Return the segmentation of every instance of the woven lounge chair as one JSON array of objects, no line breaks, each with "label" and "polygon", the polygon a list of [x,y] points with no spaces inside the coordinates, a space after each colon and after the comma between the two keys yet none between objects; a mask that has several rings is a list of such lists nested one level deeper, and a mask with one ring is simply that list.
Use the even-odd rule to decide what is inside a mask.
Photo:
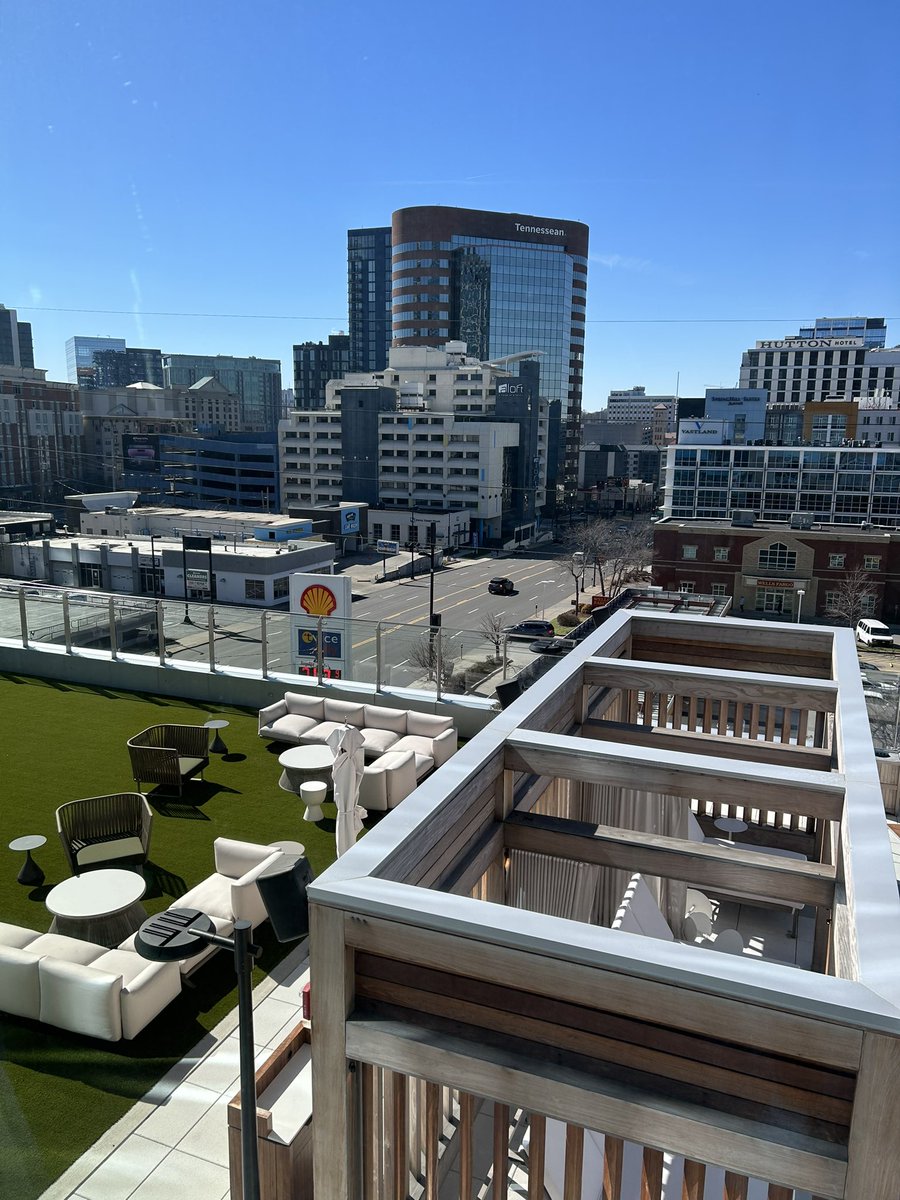
[{"label": "woven lounge chair", "polygon": [[102,865],[118,859],[129,859],[143,864],[149,851],[152,820],[152,813],[146,800],[139,792],[129,792],[80,799],[63,804],[56,812],[57,829],[72,873],[77,874],[86,867]]},{"label": "woven lounge chair", "polygon": [[175,787],[182,795],[184,782],[198,774],[202,780],[203,770],[209,765],[209,730],[203,726],[171,725],[153,725],[127,741],[134,778],[140,792],[143,783]]}]

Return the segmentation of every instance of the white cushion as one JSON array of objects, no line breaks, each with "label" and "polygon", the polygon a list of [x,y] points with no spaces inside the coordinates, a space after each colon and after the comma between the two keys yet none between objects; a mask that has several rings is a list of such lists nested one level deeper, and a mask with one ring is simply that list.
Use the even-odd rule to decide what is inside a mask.
[{"label": "white cushion", "polygon": [[325,720],[315,726],[304,735],[302,740],[304,744],[314,745],[327,744],[328,740],[332,733],[338,730],[343,730],[348,723],[344,721]]},{"label": "white cushion", "polygon": [[369,811],[385,811],[394,807],[414,791],[417,785],[416,766],[416,754],[410,750],[402,753],[388,752],[365,768],[359,794],[359,804]]},{"label": "white cushion", "polygon": [[260,729],[260,736],[267,736],[277,740],[298,743],[303,735],[316,726],[318,722],[317,718],[296,714],[289,714],[281,717]]},{"label": "white cushion", "polygon": [[369,729],[380,729],[389,730],[401,736],[408,732],[407,725],[407,711],[395,709],[384,706],[364,705],[365,727]]},{"label": "white cushion", "polygon": [[39,957],[22,948],[0,944],[0,1011],[15,1016],[38,1019],[40,1015]]},{"label": "white cushion", "polygon": [[117,949],[109,951],[96,961],[92,969],[120,976],[122,980],[121,1005],[122,1036],[127,1039],[133,1038],[181,992],[181,976],[178,963],[158,963],[149,961],[132,952]]},{"label": "white cushion", "polygon": [[40,1020],[60,1028],[109,1041],[120,1040],[122,1033],[120,998],[122,983],[121,976],[97,970],[91,966],[46,957],[41,959],[39,966],[41,995],[40,1002]]},{"label": "white cushion", "polygon": [[49,933],[37,937],[28,947],[30,952],[39,956],[50,956],[61,961],[87,965],[94,961],[104,953],[104,947],[87,941],[63,935]]},{"label": "white cushion", "polygon": [[433,755],[433,743],[431,738],[407,735],[396,742],[391,748],[391,752],[400,752],[408,750],[414,751],[416,755],[416,766],[417,778],[420,778],[434,767],[435,761]]},{"label": "white cushion", "polygon": [[0,922],[0,945],[15,947],[21,949],[26,947],[40,935],[36,932],[20,926]]},{"label": "white cushion", "polygon": [[227,920],[233,919],[231,886],[232,879],[215,872],[176,900],[170,907],[185,909],[196,909],[212,917],[217,917]]},{"label": "white cushion", "polygon": [[139,837],[127,837],[92,844],[84,847],[76,853],[76,862],[81,866],[108,861],[123,857],[142,856],[146,853]]},{"label": "white cushion", "polygon": [[365,754],[372,756],[379,756],[389,750],[391,746],[399,740],[400,734],[387,729],[368,726],[362,730],[363,746]]},{"label": "white cushion", "polygon": [[407,718],[407,732],[411,734],[433,738],[453,727],[453,722],[452,718],[410,711]]},{"label": "white cushion", "polygon": [[365,705],[330,699],[325,699],[324,704],[324,719],[342,724],[351,724],[361,728],[365,723],[364,716]]},{"label": "white cushion", "polygon": [[324,717],[324,701],[320,699],[293,692],[285,692],[284,701],[289,713],[303,716],[318,721]]},{"label": "white cushion", "polygon": [[239,878],[268,858],[272,856],[274,850],[270,847],[219,836],[214,843],[214,852],[216,871],[235,879]]}]

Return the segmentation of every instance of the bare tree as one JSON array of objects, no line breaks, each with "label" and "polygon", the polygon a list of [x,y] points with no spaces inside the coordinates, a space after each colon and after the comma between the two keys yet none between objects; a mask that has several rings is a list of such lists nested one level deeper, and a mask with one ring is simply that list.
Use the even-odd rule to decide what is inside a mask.
[{"label": "bare tree", "polygon": [[421,668],[426,672],[428,681],[434,680],[437,676],[439,663],[442,688],[446,688],[453,675],[452,651],[448,640],[443,633],[429,632],[416,640],[409,649],[408,658],[412,664]]},{"label": "bare tree", "polygon": [[572,535],[570,556],[563,562],[568,571],[570,558],[581,552],[585,567],[593,569],[603,594],[611,597],[621,590],[625,583],[641,574],[649,567],[652,557],[652,526],[648,519],[636,519],[627,523],[617,520],[601,519],[584,525]]},{"label": "bare tree", "polygon": [[861,567],[854,567],[846,572],[844,576],[838,581],[831,598],[825,609],[826,615],[851,627],[855,627],[859,620],[868,615],[872,615],[878,596],[877,588],[873,585],[870,573]]},{"label": "bare tree", "polygon": [[479,630],[483,638],[493,647],[494,657],[499,662],[502,656],[502,647],[504,636],[503,632],[504,624],[502,616],[496,613],[489,612],[484,614],[479,625]]}]

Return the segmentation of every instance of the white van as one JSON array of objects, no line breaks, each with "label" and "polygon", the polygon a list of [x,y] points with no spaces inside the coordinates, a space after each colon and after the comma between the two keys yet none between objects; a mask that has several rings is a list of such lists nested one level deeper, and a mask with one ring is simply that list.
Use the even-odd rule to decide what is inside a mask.
[{"label": "white van", "polygon": [[856,627],[856,640],[864,644],[879,647],[894,647],[894,640],[889,628],[883,622],[870,618],[859,621]]}]

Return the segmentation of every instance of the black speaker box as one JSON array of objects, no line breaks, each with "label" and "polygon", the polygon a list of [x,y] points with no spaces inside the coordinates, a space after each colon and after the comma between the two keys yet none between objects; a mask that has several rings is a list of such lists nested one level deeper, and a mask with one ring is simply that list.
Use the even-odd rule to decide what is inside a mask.
[{"label": "black speaker box", "polygon": [[289,942],[306,936],[309,927],[308,904],[306,889],[314,877],[306,856],[285,855],[270,866],[257,877],[257,884],[277,939],[281,942]]}]

